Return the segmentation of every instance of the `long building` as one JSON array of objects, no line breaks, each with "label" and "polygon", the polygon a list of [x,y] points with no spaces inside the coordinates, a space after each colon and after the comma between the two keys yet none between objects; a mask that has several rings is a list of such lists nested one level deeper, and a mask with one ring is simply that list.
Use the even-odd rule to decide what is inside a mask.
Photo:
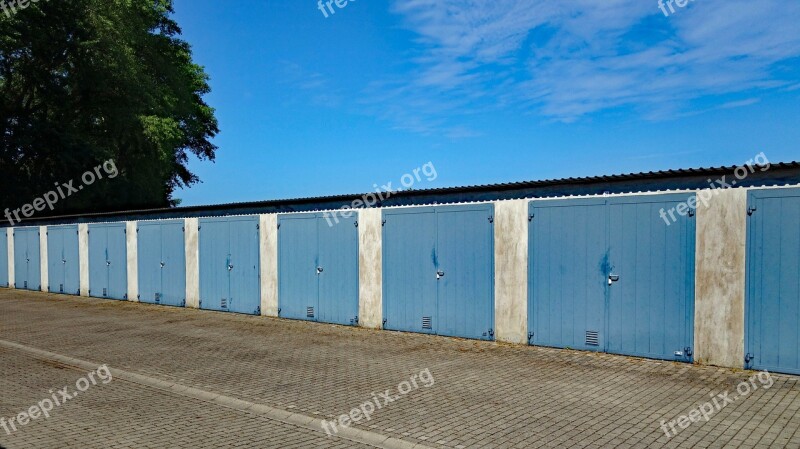
[{"label": "long building", "polygon": [[800,162],[762,166],[720,167],[398,192],[388,195],[375,193],[31,219],[0,231],[0,286],[58,293],[429,334],[603,352],[692,363],[800,374]]}]

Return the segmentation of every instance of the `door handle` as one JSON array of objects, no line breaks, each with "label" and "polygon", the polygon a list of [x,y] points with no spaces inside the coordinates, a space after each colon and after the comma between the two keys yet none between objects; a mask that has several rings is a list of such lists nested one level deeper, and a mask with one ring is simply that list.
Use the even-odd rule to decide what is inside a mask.
[{"label": "door handle", "polygon": [[317,267],[316,270],[316,274],[318,275],[322,273],[324,271],[322,267]]},{"label": "door handle", "polygon": [[231,270],[235,267],[231,264],[228,265],[228,270],[231,271],[233,271]]},{"label": "door handle", "polygon": [[444,271],[440,270],[438,270],[436,274],[436,278],[439,279],[441,279],[445,275]]},{"label": "door handle", "polygon": [[608,276],[608,285],[612,285],[620,280],[620,277],[621,276],[612,274]]},{"label": "door handle", "polygon": [[161,262],[160,265],[161,268],[164,268],[165,264],[164,262]]}]

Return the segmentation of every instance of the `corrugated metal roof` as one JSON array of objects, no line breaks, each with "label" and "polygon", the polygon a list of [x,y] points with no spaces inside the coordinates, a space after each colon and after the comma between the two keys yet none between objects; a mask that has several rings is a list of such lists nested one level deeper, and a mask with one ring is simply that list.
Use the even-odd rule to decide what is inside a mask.
[{"label": "corrugated metal roof", "polygon": [[[425,196],[466,193],[497,192],[554,187],[565,185],[586,185],[653,180],[664,180],[688,177],[724,175],[731,173],[742,166],[727,166],[692,168],[609,175],[539,180],[492,184],[462,186],[400,191],[392,193],[391,198],[409,198]],[[249,202],[239,202],[169,208],[127,210],[90,214],[42,217],[24,221],[28,222],[62,220],[77,218],[96,218],[127,215],[156,215],[164,213],[177,214],[185,212],[270,208],[285,206],[298,206],[319,203],[333,203],[341,201],[348,202],[375,192],[362,192],[362,193],[312,197],[291,198]],[[790,162],[770,164],[770,171],[789,169],[800,169],[800,160]],[[755,166],[756,170],[765,166]]]}]

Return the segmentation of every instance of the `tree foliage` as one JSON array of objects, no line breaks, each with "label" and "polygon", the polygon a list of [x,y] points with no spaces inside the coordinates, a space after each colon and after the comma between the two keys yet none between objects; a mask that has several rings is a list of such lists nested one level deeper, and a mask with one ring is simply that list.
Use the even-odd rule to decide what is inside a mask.
[{"label": "tree foliage", "polygon": [[0,206],[16,208],[54,189],[54,184],[75,179],[77,185],[82,174],[112,158],[119,171],[117,178],[100,181],[58,203],[53,214],[171,206],[176,203],[173,194],[177,188],[199,182],[187,166],[190,152],[201,159],[214,160],[216,148],[210,140],[219,132],[214,112],[202,99],[210,90],[205,70],[192,61],[190,45],[180,39],[181,31],[174,19],[172,0],[40,0],[0,15]]}]

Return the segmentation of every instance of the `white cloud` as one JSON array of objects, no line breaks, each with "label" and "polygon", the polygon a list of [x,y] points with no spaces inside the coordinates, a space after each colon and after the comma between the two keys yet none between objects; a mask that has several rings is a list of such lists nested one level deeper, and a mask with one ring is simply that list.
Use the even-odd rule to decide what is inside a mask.
[{"label": "white cloud", "polygon": [[[800,1],[697,0],[667,18],[660,12],[656,0],[579,0],[558,2],[550,0],[396,0],[391,10],[402,17],[404,26],[416,34],[415,75],[391,82],[394,87],[383,91],[384,99],[394,101],[398,109],[418,122],[430,122],[439,114],[467,114],[490,107],[516,106],[548,117],[568,121],[616,107],[633,107],[650,117],[658,117],[662,111],[686,108],[693,99],[793,85],[798,79],[780,79],[774,72],[774,65],[800,56]],[[403,123],[403,115],[384,111],[386,117]]]}]

